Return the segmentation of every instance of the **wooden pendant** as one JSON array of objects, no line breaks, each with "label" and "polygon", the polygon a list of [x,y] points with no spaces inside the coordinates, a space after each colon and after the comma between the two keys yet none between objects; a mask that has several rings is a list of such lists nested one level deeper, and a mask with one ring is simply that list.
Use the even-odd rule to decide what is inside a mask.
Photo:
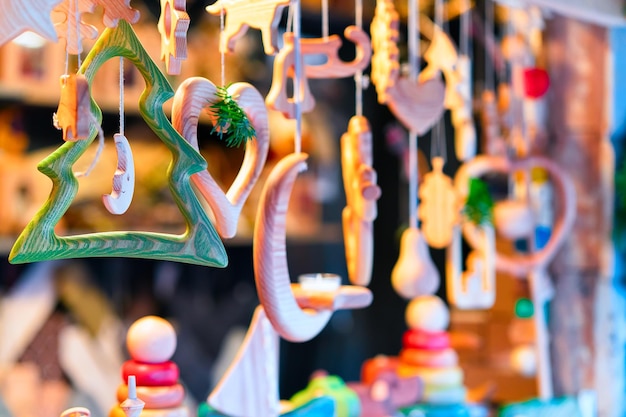
[{"label": "wooden pendant", "polygon": [[391,279],[394,290],[401,296],[406,299],[412,299],[419,296],[434,294],[437,290],[440,284],[440,278],[439,273],[430,256],[427,244],[418,228],[409,228],[403,232],[401,240],[399,257],[392,271]]},{"label": "wooden pendant", "polygon": [[[296,57],[294,50],[294,36],[292,32],[288,32],[283,35],[283,46],[275,58],[274,63],[272,83],[270,90],[267,95],[265,101],[268,107],[274,110],[282,112],[285,117],[291,119],[295,118],[295,102],[294,98],[296,93],[294,90],[294,97],[288,97],[287,92],[287,81],[288,77],[294,78],[294,73],[295,59],[299,59],[302,61],[302,57]],[[315,100],[310,91],[306,75],[300,81],[299,95],[301,110],[304,113],[311,111],[315,105]],[[301,67],[305,68],[302,62]]]},{"label": "wooden pendant", "polygon": [[246,31],[251,27],[261,30],[265,54],[270,55],[275,54],[278,49],[278,25],[281,18],[282,10],[290,4],[289,0],[255,0],[251,1],[245,0],[219,0],[206,8],[207,12],[214,15],[219,16],[222,11],[225,13],[225,27],[220,36],[220,53],[233,52],[236,41],[245,35]]},{"label": "wooden pendant", "polygon": [[356,44],[356,55],[353,61],[347,62],[342,61],[339,56],[339,49],[342,44],[341,38],[337,35],[330,35],[326,41],[322,38],[305,38],[301,39],[301,51],[303,55],[322,55],[325,59],[325,63],[317,65],[305,65],[305,73],[308,78],[341,78],[350,77],[363,70],[369,65],[371,56],[371,46],[369,38],[363,30],[355,26],[348,26],[344,32],[345,37]]},{"label": "wooden pendant", "polygon": [[302,309],[298,304],[292,291],[286,256],[286,215],[290,196],[297,174],[306,168],[307,154],[291,154],[280,160],[270,174],[263,189],[255,222],[253,256],[255,279],[260,301],[264,308],[268,318],[275,330],[284,338],[293,342],[309,341],[325,327],[335,309],[367,307],[372,301],[371,293],[366,287],[341,287],[332,296],[337,298],[330,309],[320,309],[313,312]]},{"label": "wooden pendant", "polygon": [[107,27],[112,28],[116,27],[121,19],[131,24],[135,23],[139,20],[140,14],[138,10],[134,9],[130,6],[130,0],[77,0],[80,1],[89,2],[94,9],[98,5],[102,7],[104,11],[103,18],[103,22]]},{"label": "wooden pendant", "polygon": [[460,55],[457,61],[455,71],[458,77],[458,83],[456,88],[461,101],[457,106],[451,107],[452,123],[455,130],[455,152],[458,160],[465,161],[473,158],[476,154],[477,141],[473,118],[472,80],[471,69],[471,61],[469,57],[465,55]]},{"label": "wooden pendant", "polygon": [[90,106],[91,100],[89,84],[86,78],[83,74],[62,75],[60,79],[61,89],[60,101],[57,111],[53,117],[55,127],[63,131],[63,139],[67,141],[73,141],[87,139],[90,133],[92,119]]},{"label": "wooden pendant", "polygon": [[158,30],[161,36],[161,60],[165,61],[167,73],[173,75],[180,74],[182,61],[187,58],[187,33],[190,22],[190,18],[186,11],[186,0],[161,0],[161,12],[158,24]]},{"label": "wooden pendant", "polygon": [[372,47],[373,53],[371,61],[371,80],[376,89],[379,104],[385,104],[389,99],[389,91],[395,84],[400,74],[399,53],[398,45],[399,39],[399,16],[392,0],[377,0],[374,17],[371,24],[370,29],[372,40]]},{"label": "wooden pendant", "polygon": [[439,77],[420,82],[414,82],[405,77],[401,77],[396,81],[395,86],[388,90],[388,102],[389,108],[398,119],[409,131],[413,131],[420,135],[425,133],[440,119],[444,109],[445,86]]},{"label": "wooden pendant", "polygon": [[[191,182],[200,193],[211,208],[216,220],[215,227],[222,238],[231,238],[236,234],[239,217],[244,204],[256,182],[261,174],[266,160],[269,148],[269,130],[268,119],[263,97],[254,87],[246,83],[236,83],[228,87],[228,93],[239,105],[245,112],[256,133],[255,139],[247,141],[242,165],[237,176],[226,195],[207,170],[191,175]],[[199,77],[194,77],[186,80],[180,85],[175,95],[172,110],[172,122],[177,131],[185,138],[194,149],[198,150],[197,126],[200,113],[211,106],[218,99],[216,86],[209,80]]]},{"label": "wooden pendant", "polygon": [[117,160],[117,167],[113,177],[112,193],[103,195],[103,203],[107,210],[112,214],[120,215],[126,212],[130,206],[134,193],[135,175],[133,154],[128,141],[124,135],[118,133],[114,135],[114,141],[116,146]]},{"label": "wooden pendant", "polygon": [[377,177],[376,171],[372,167],[372,135],[369,124],[366,118],[361,116],[355,116],[350,119],[347,132],[341,137],[341,151],[343,179],[347,205],[342,212],[343,232],[347,267],[350,282],[356,285],[368,286],[371,278],[373,259],[373,222],[377,215],[376,203],[382,192],[376,183]]},{"label": "wooden pendant", "polygon": [[83,46],[80,40],[91,39],[95,39],[98,33],[97,28],[82,21],[82,13],[93,13],[95,6],[88,0],[63,0],[58,6],[54,8],[53,13],[61,17],[55,25],[55,29],[59,38],[65,39],[67,53],[77,55],[83,52]]},{"label": "wooden pendant", "polygon": [[423,183],[419,189],[419,194],[421,201],[418,211],[422,224],[421,229],[426,241],[431,246],[435,248],[443,248],[448,246],[452,239],[452,230],[456,224],[460,222],[460,207],[454,187],[451,178],[447,176],[443,173],[444,160],[440,157],[435,157],[432,162],[433,170],[429,173],[425,175]]},{"label": "wooden pendant", "polygon": [[62,0],[7,0],[2,3],[2,13],[0,13],[0,46],[11,40],[23,32],[30,30],[53,42],[57,42],[57,35],[50,17],[51,11]]},{"label": "wooden pendant", "polygon": [[[227,258],[223,244],[197,198],[189,181],[189,176],[206,169],[206,161],[178,133],[170,123],[163,111],[163,104],[174,95],[171,87],[156,65],[147,54],[128,23],[122,20],[116,29],[106,29],[84,62],[79,72],[91,83],[102,64],[111,58],[119,56],[126,58],[136,66],[146,82],[146,88],[138,106],[143,118],[175,156],[168,172],[170,189],[187,225],[186,233],[178,235],[144,232],[116,232],[96,233],[72,236],[57,236],[53,230],[69,207],[78,190],[78,182],[72,171],[73,165],[87,149],[97,134],[96,129],[93,125],[88,139],[75,142],[67,142],[39,164],[39,169],[53,180],[53,188],[48,200],[18,238],[9,255],[10,262],[18,263],[67,258],[120,256],[176,261],[212,266],[226,266]],[[96,103],[92,101],[91,110],[97,123],[101,122],[102,114]]]},{"label": "wooden pendant", "polygon": [[[573,226],[576,214],[576,193],[573,184],[560,167],[552,161],[546,158],[537,156],[511,162],[507,158],[481,155],[462,165],[455,177],[455,187],[460,198],[464,200],[468,193],[469,178],[476,178],[490,172],[509,174],[516,171],[529,170],[533,167],[542,167],[549,173],[555,189],[555,195],[561,201],[559,205],[561,209],[555,220],[555,224],[550,238],[546,245],[539,251],[529,254],[520,254],[512,255],[495,252],[495,264],[498,271],[506,272],[518,277],[524,277],[537,269],[545,269]],[[463,225],[463,232],[464,236],[472,248],[479,250],[484,246],[484,241],[476,226],[466,221]]]}]

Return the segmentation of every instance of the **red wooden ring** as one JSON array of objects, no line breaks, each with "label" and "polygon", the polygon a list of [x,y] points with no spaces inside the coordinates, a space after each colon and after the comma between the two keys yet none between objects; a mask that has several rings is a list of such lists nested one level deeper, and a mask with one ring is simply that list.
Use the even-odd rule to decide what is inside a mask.
[{"label": "red wooden ring", "polygon": [[363,362],[361,369],[361,382],[366,385],[371,385],[378,377],[382,373],[390,371],[394,373],[396,372],[398,365],[398,358],[380,355]]},{"label": "red wooden ring", "polygon": [[[145,402],[145,409],[156,409],[177,407],[183,403],[185,392],[181,384],[177,384],[169,386],[137,386],[136,392],[139,399]],[[122,384],[118,387],[117,394],[117,399],[120,404],[128,398],[128,387],[126,384]]]},{"label": "red wooden ring", "polygon": [[405,332],[403,336],[403,348],[408,349],[415,349],[438,350],[450,347],[450,338],[448,332],[443,331],[441,332],[430,332],[422,330],[412,329]]},{"label": "red wooden ring", "polygon": [[155,364],[138,362],[133,360],[127,360],[122,367],[122,378],[126,384],[129,376],[134,375],[136,378],[136,386],[170,386],[178,383],[179,373],[179,368],[174,362],[170,361]]},{"label": "red wooden ring", "polygon": [[448,348],[440,350],[433,350],[404,348],[400,354],[400,361],[408,365],[422,367],[450,367],[458,365],[458,356],[454,349]]}]

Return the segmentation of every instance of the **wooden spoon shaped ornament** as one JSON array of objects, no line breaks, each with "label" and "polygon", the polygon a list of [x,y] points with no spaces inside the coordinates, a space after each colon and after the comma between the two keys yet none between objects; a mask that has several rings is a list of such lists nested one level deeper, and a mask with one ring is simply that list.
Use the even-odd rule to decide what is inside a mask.
[{"label": "wooden spoon shaped ornament", "polygon": [[[78,192],[78,181],[73,172],[73,166],[90,145],[97,134],[95,122],[88,139],[75,142],[67,142],[39,164],[39,170],[52,179],[53,186],[49,198],[18,238],[9,255],[10,262],[19,263],[45,260],[88,257],[105,257],[118,256],[176,261],[209,266],[226,267],[227,258],[223,244],[200,203],[195,195],[189,180],[190,176],[206,169],[206,162],[197,151],[183,139],[170,123],[163,110],[163,104],[174,95],[166,79],[141,45],[130,25],[125,21],[120,21],[116,29],[106,29],[85,60],[78,74],[84,74],[91,85],[99,68],[110,58],[122,56],[134,64],[145,80],[146,86],[139,103],[140,112],[145,121],[174,155],[168,171],[170,191],[187,224],[187,231],[181,235],[148,232],[122,231],[66,236],[57,236],[54,229]],[[91,110],[97,123],[101,122],[102,114],[96,103],[92,99]]]},{"label": "wooden spoon shaped ornament", "polygon": [[343,232],[347,266],[350,282],[356,285],[367,286],[371,279],[373,259],[373,222],[377,216],[377,201],[382,192],[376,183],[377,179],[376,171],[372,167],[372,134],[367,118],[360,116],[355,116],[350,119],[347,132],[341,137],[341,155],[343,178],[347,204],[342,213]]},{"label": "wooden spoon shaped ornament", "polygon": [[[246,141],[244,158],[240,171],[226,194],[216,182],[208,171],[202,171],[191,176],[191,182],[209,205],[216,219],[215,227],[222,238],[231,238],[237,233],[237,226],[241,211],[245,202],[263,170],[269,149],[269,129],[267,113],[263,97],[254,87],[246,83],[236,83],[229,86],[227,91],[245,112],[256,133],[256,139]],[[218,100],[217,87],[209,80],[199,77],[193,77],[184,81],[179,87],[174,97],[172,109],[172,122],[177,131],[187,140],[194,149],[198,150],[197,126],[200,113]]]},{"label": "wooden spoon shaped ornament", "polygon": [[321,309],[304,309],[299,306],[292,290],[286,258],[286,217],[289,200],[294,182],[298,173],[306,168],[307,154],[289,154],[279,161],[270,174],[263,189],[255,222],[253,256],[255,279],[260,301],[275,330],[288,341],[297,342],[308,341],[317,335],[327,324],[334,310],[347,308],[360,308],[368,306],[372,300],[372,294],[367,288],[361,287],[343,286],[333,293],[333,306],[329,310],[326,302]]},{"label": "wooden spoon shaped ornament", "polygon": [[[516,161],[511,161],[503,157],[480,155],[462,165],[455,177],[455,187],[460,197],[464,199],[468,193],[469,178],[475,178],[491,172],[495,172],[508,174],[517,171],[539,167],[543,168],[549,173],[554,185],[555,194],[560,200],[561,211],[555,220],[555,224],[550,239],[541,250],[527,255],[509,255],[497,252],[495,254],[496,270],[508,273],[521,278],[525,277],[535,270],[546,268],[574,224],[576,212],[576,193],[573,183],[556,163],[544,157],[535,156]],[[463,226],[463,233],[470,246],[479,251],[485,244],[475,225],[467,221]]]}]

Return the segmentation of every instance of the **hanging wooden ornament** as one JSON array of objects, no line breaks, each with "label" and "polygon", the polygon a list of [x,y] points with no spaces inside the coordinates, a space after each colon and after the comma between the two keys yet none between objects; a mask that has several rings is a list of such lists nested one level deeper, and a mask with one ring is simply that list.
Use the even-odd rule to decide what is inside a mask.
[{"label": "hanging wooden ornament", "polygon": [[370,78],[376,89],[379,104],[384,104],[388,102],[389,98],[389,91],[395,84],[400,74],[399,53],[398,45],[399,39],[399,15],[392,0],[377,0],[376,4],[374,17],[370,27],[370,31],[372,38],[372,48],[373,52],[371,60],[371,69]]},{"label": "hanging wooden ornament", "polygon": [[[210,221],[196,197],[189,181],[189,176],[206,169],[206,162],[178,133],[170,123],[163,111],[163,104],[174,95],[170,85],[141,45],[130,25],[122,20],[116,29],[106,29],[87,57],[79,71],[91,84],[101,65],[112,57],[123,56],[135,65],[145,80],[146,88],[140,100],[139,109],[145,121],[173,154],[173,160],[168,171],[170,190],[187,224],[187,231],[181,235],[145,232],[111,232],[66,236],[55,235],[54,228],[69,207],[78,190],[78,182],[72,170],[74,164],[87,149],[97,134],[94,125],[87,140],[66,143],[39,164],[39,169],[53,181],[53,188],[48,200],[18,238],[9,255],[10,262],[18,263],[67,258],[120,256],[176,261],[203,265],[224,267],[227,263],[227,258],[223,245]],[[91,110],[98,124],[102,117],[99,107],[93,100]]]},{"label": "hanging wooden ornament", "polygon": [[448,246],[452,239],[452,231],[455,225],[459,223],[460,219],[460,205],[451,178],[443,173],[444,160],[440,157],[435,157],[432,161],[432,171],[424,176],[424,180],[419,189],[419,194],[421,201],[418,212],[419,216],[422,221],[421,229],[425,239],[429,245],[435,248],[443,248]]},{"label": "hanging wooden ornament", "polygon": [[90,3],[92,8],[94,8],[99,5],[104,9],[103,18],[103,22],[108,28],[115,28],[120,20],[124,20],[132,24],[137,22],[140,18],[140,14],[138,10],[134,9],[130,6],[130,0],[78,0]]},{"label": "hanging wooden ornament", "polygon": [[[293,79],[295,70],[295,60],[299,58],[301,67],[304,68],[302,56],[296,58],[294,48],[294,33],[288,32],[283,34],[283,46],[274,59],[274,65],[272,83],[270,90],[267,95],[265,101],[268,107],[274,110],[282,112],[286,118],[293,119],[296,117],[296,111],[295,90],[293,97],[288,97],[287,87],[289,78]],[[305,73],[299,81],[299,99],[302,112],[310,112],[315,106],[315,100],[310,91],[309,85]]]},{"label": "hanging wooden ornament", "polygon": [[274,55],[278,49],[278,25],[280,21],[282,10],[291,3],[289,0],[257,0],[253,2],[245,0],[219,0],[206,8],[207,12],[213,15],[219,16],[223,11],[226,15],[226,19],[224,32],[220,35],[220,52],[234,52],[235,42],[245,34],[250,27],[261,30],[264,50],[267,55]]},{"label": "hanging wooden ornament", "polygon": [[166,70],[168,74],[173,75],[180,74],[182,61],[187,58],[187,33],[190,22],[190,18],[186,11],[186,0],[161,0],[161,12],[158,24],[158,30],[161,36],[161,55],[160,59],[164,61],[166,65]]},{"label": "hanging wooden ornament", "polygon": [[16,37],[23,32],[30,30],[33,31],[47,39],[54,42],[58,40],[57,35],[50,17],[51,11],[62,0],[7,0],[2,3],[2,13],[0,13],[0,46]]},{"label": "hanging wooden ornament", "polygon": [[55,24],[55,29],[59,38],[65,40],[67,53],[77,55],[83,52],[83,46],[81,40],[88,39],[95,39],[98,33],[97,28],[82,21],[82,14],[93,12],[95,7],[89,0],[63,0],[58,6],[54,8],[53,13],[59,16],[59,20]]},{"label": "hanging wooden ornament", "polygon": [[[326,326],[334,310],[365,307],[371,303],[373,294],[365,287],[341,286],[329,294],[333,302],[324,301],[316,305],[315,300],[320,291],[306,289],[303,285],[299,285],[300,298],[308,298],[307,306],[314,311],[300,307],[294,295],[288,269],[286,255],[286,215],[290,196],[296,176],[306,168],[307,155],[302,153],[294,153],[283,158],[273,169],[265,184],[259,204],[255,225],[253,254],[255,278],[260,301],[264,308],[268,318],[277,332],[288,341],[297,342],[307,341],[314,337]],[[299,284],[292,284],[297,288]]]},{"label": "hanging wooden ornament", "polygon": [[428,246],[420,230],[416,227],[410,227],[403,232],[401,240],[399,257],[392,271],[391,278],[392,285],[395,291],[401,296],[406,299],[412,299],[419,296],[435,294],[440,284],[440,276],[438,271],[430,257]]},{"label": "hanging wooden ornament", "polygon": [[88,82],[86,78],[83,74],[70,74],[61,76],[60,80],[61,86],[61,94],[58,108],[53,117],[55,127],[63,131],[63,139],[67,141],[73,141],[87,139],[90,133],[93,120],[90,107],[91,101]]},{"label": "hanging wooden ornament", "polygon": [[[246,83],[236,83],[229,86],[227,90],[229,94],[245,112],[256,133],[255,139],[247,141],[242,165],[237,176],[226,195],[207,170],[191,175],[191,182],[203,197],[211,209],[216,219],[215,226],[219,234],[224,238],[231,238],[236,234],[239,217],[244,204],[261,173],[265,164],[269,148],[269,130],[268,119],[263,97],[254,87]],[[172,109],[172,122],[177,131],[189,142],[194,149],[198,150],[197,126],[200,113],[218,100],[217,87],[209,80],[199,77],[194,77],[186,80],[180,85],[174,97]]]},{"label": "hanging wooden ornament", "polygon": [[389,108],[400,122],[410,131],[415,131],[418,135],[422,135],[432,128],[436,122],[440,119],[444,111],[444,101],[446,88],[441,79],[435,78],[420,82],[411,81],[408,77],[401,77],[396,81],[395,86],[388,90],[388,104]]},{"label": "hanging wooden ornament", "polygon": [[112,182],[112,192],[102,196],[103,202],[106,208],[110,213],[119,215],[125,213],[130,206],[134,193],[135,175],[133,154],[127,139],[123,134],[118,133],[114,135],[114,142],[116,147],[117,161],[117,165]]},{"label": "hanging wooden ornament", "polygon": [[367,286],[371,279],[373,256],[373,222],[377,216],[377,202],[382,190],[376,185],[377,177],[376,171],[372,167],[372,133],[367,119],[362,116],[355,116],[350,119],[347,132],[341,137],[341,154],[343,179],[346,198],[346,206],[342,212],[343,233],[348,273],[351,284]]}]

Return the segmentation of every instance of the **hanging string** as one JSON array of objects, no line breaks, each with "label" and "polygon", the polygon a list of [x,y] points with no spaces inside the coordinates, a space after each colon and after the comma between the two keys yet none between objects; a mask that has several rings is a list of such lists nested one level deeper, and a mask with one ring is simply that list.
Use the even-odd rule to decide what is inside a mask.
[{"label": "hanging string", "polygon": [[444,9],[443,0],[435,0],[435,6],[434,4],[435,10],[435,26],[443,31],[444,13]]},{"label": "hanging string", "polygon": [[419,170],[418,161],[418,150],[417,141],[418,137],[417,132],[411,131],[409,134],[409,167],[410,171],[409,178],[409,227],[414,229],[417,228],[418,209],[419,205],[418,200],[418,174]]},{"label": "hanging string", "polygon": [[[75,0],[75,15],[74,17],[76,29],[76,36],[77,58],[77,64],[78,68],[80,68],[82,64],[81,59],[81,53],[80,51],[82,43],[80,35],[80,25],[79,4],[79,0]],[[69,16],[68,19],[69,21]]]},{"label": "hanging string", "polygon": [[445,164],[447,160],[447,143],[445,123],[445,120],[442,116],[439,120],[435,128],[431,134],[431,143],[430,156],[431,160],[437,157],[441,157]]},{"label": "hanging string", "polygon": [[460,17],[460,36],[459,47],[461,55],[465,55],[471,59],[471,55],[470,40],[471,36],[470,32],[471,18],[471,6],[469,0],[463,0],[462,3],[463,12]]},{"label": "hanging string", "polygon": [[[355,104],[356,102],[355,114],[360,117],[363,113],[363,71],[360,70],[356,73],[354,78],[355,82]],[[363,25],[363,5],[362,0],[355,0],[355,24],[358,29],[362,31]],[[356,45],[354,49],[357,49]]]},{"label": "hanging string", "polygon": [[492,0],[485,0],[485,22],[484,33],[485,39],[484,43],[485,47],[485,60],[484,64],[486,89],[493,92],[495,89],[495,70],[492,59],[493,59],[491,48],[492,43],[491,40],[495,36],[494,29],[493,11],[494,6]]},{"label": "hanging string", "polygon": [[[221,86],[225,86],[225,53],[224,48],[220,48],[220,68]],[[224,4],[225,3],[221,2],[220,17],[220,37],[224,37],[225,25],[225,15]]]},{"label": "hanging string", "polygon": [[[419,34],[419,22],[418,18],[419,10],[419,4],[418,0],[408,0],[408,55],[409,77],[412,82],[417,82],[420,67],[419,48],[420,35]],[[418,135],[416,131],[409,132],[409,167],[410,171],[409,178],[409,224],[410,228],[417,228],[418,224],[418,174],[419,170],[418,163]]]},{"label": "hanging string", "polygon": [[322,33],[324,41],[328,41],[329,33],[329,1],[327,0],[322,0]]},{"label": "hanging string", "polygon": [[119,130],[121,135],[124,135],[125,124],[124,91],[124,58],[120,56],[119,71]]},{"label": "hanging string", "polygon": [[100,124],[96,118],[93,113],[89,112],[89,117],[92,123],[96,127],[98,131],[99,141],[98,147],[95,155],[91,163],[87,169],[83,172],[79,172],[75,173],[75,177],[84,177],[88,176],[95,167],[99,160],[103,150],[105,141],[104,134],[103,130]]},{"label": "hanging string", "polygon": [[69,56],[70,42],[71,30],[70,32],[71,26],[70,21],[71,17],[69,11],[69,10],[71,6],[71,0],[67,0],[70,2],[68,9],[67,24],[66,38],[65,59],[65,64],[64,75],[69,75]]},{"label": "hanging string", "polygon": [[420,67],[419,56],[419,44],[420,40],[419,31],[419,21],[418,17],[419,11],[419,0],[408,0],[408,53],[409,75],[411,81],[415,82],[418,76]]},{"label": "hanging string", "polygon": [[289,6],[288,11],[286,25],[286,32],[293,32],[293,21],[294,17],[293,15],[294,13],[292,5]]},{"label": "hanging string", "polygon": [[302,109],[301,102],[303,97],[301,95],[301,85],[303,73],[301,54],[301,47],[300,43],[301,35],[301,13],[299,0],[293,0],[292,4],[290,8],[293,8],[293,24],[294,46],[294,54],[295,58],[294,67],[293,90],[293,95],[295,107],[296,123],[296,129],[294,142],[295,148],[295,153],[297,154],[301,153],[302,132]]}]

